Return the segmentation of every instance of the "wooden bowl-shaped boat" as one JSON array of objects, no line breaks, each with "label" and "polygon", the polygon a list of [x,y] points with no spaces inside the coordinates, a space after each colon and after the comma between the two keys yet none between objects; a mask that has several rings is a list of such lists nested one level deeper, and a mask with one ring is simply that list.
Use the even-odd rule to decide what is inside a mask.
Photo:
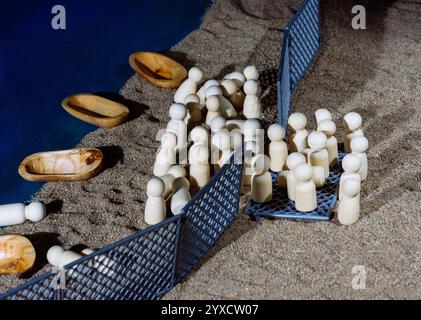
[{"label": "wooden bowl-shaped boat", "polygon": [[16,235],[6,235],[4,236],[0,236],[0,274],[19,274],[27,271],[34,265],[36,257],[36,253],[34,248],[31,242],[26,238],[22,236]]},{"label": "wooden bowl-shaped boat", "polygon": [[164,88],[177,88],[187,76],[187,70],[180,64],[167,56],[157,53],[140,51],[130,55],[129,60],[130,65],[139,76],[144,78],[155,85]]},{"label": "wooden bowl-shaped boat", "polygon": [[76,149],[67,150],[36,153],[29,156],[23,160],[19,167],[18,172],[25,180],[32,181],[65,181],[86,180],[96,175],[100,170],[103,159],[103,154],[99,149],[93,148],[82,148]]},{"label": "wooden bowl-shaped boat", "polygon": [[78,95],[73,95],[66,98],[62,101],[62,106],[68,113],[81,120],[97,126],[108,128],[117,126],[124,122],[129,114],[129,110],[126,106],[108,99],[92,94],[76,94]]}]

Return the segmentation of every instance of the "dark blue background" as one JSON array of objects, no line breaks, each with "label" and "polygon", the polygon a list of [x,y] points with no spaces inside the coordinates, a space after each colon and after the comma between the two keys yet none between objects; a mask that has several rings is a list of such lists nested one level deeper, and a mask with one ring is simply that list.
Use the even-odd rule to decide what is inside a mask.
[{"label": "dark blue background", "polygon": [[[117,92],[133,73],[128,63],[128,56],[133,52],[141,50],[160,51],[167,50],[199,26],[202,17],[211,0],[196,0],[188,2],[169,0],[148,1],[144,0],[107,1],[93,0],[88,1],[76,0],[48,1],[11,2],[0,4],[0,113],[1,117],[0,134],[0,204],[27,200],[40,187],[42,183],[27,182],[18,175],[17,169],[20,162],[29,154],[41,151],[65,149],[74,147],[83,136],[96,128],[71,116],[61,108],[60,101],[70,94],[84,92]],[[58,3],[66,8],[67,30],[53,30],[51,26],[51,8]]]}]

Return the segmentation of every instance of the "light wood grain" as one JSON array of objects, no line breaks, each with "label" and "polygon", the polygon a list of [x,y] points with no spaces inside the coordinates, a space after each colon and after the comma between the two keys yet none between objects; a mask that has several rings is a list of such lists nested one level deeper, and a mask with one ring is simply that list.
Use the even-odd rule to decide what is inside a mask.
[{"label": "light wood grain", "polygon": [[17,274],[22,273],[30,269],[34,264],[36,257],[36,253],[34,248],[30,241],[26,238],[22,236],[16,235],[7,235],[3,236],[0,236],[0,274]]},{"label": "light wood grain", "polygon": [[33,154],[24,159],[20,165],[18,170],[20,175],[25,179],[29,181],[63,181],[86,180],[96,175],[100,170],[103,159],[103,154],[99,149],[93,148],[81,148],[79,149],[74,149],[58,151],[44,152]]},{"label": "light wood grain", "polygon": [[177,88],[187,76],[187,71],[181,64],[166,56],[158,53],[141,51],[130,55],[129,60],[130,65],[139,76],[147,80],[157,86],[164,88]]},{"label": "light wood grain", "polygon": [[67,97],[62,102],[62,107],[73,116],[81,120],[97,126],[108,128],[117,126],[125,121],[129,113],[129,109],[125,106],[121,104],[105,98],[96,95],[84,93],[85,94],[78,94]]}]

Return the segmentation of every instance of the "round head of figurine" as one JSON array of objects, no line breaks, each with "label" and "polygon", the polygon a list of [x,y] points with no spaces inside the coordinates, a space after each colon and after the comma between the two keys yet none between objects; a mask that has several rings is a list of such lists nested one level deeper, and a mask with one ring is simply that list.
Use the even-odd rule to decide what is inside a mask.
[{"label": "round head of figurine", "polygon": [[259,76],[259,73],[257,69],[254,65],[249,65],[251,66],[247,66],[243,71],[243,73],[246,79],[249,80],[258,80]]},{"label": "round head of figurine", "polygon": [[186,188],[187,190],[190,188],[190,184],[188,180],[184,177],[177,177],[173,182],[172,189],[173,193],[182,188]]},{"label": "round head of figurine", "polygon": [[214,96],[216,95],[212,96],[211,96],[206,99],[206,106],[209,111],[215,112],[219,110],[220,108],[220,102],[218,96]]},{"label": "round head of figurine", "polygon": [[25,217],[31,221],[36,222],[40,221],[45,218],[46,214],[46,208],[44,204],[42,202],[38,201],[34,201],[27,206],[25,208]]},{"label": "round head of figurine", "polygon": [[185,168],[179,165],[175,165],[171,166],[167,173],[172,175],[176,178],[181,177],[185,177],[187,173]]},{"label": "round head of figurine", "polygon": [[345,129],[352,131],[354,131],[360,128],[362,124],[362,119],[360,115],[358,113],[354,112],[349,112],[351,113],[347,113],[344,117],[344,125]]},{"label": "round head of figurine", "polygon": [[357,173],[360,169],[362,162],[361,158],[356,155],[352,154],[348,154],[343,158],[342,163],[342,167],[345,173]]},{"label": "round head of figurine", "polygon": [[190,133],[190,139],[196,144],[203,144],[207,145],[208,143],[208,131],[205,127],[201,126],[197,126],[193,128]]},{"label": "round head of figurine", "polygon": [[357,196],[360,192],[360,182],[358,179],[352,178],[347,178],[343,183],[341,192],[346,196],[350,198]]},{"label": "round head of figurine", "polygon": [[200,103],[200,99],[198,95],[194,94],[190,94],[186,96],[184,104],[186,105],[190,103]]},{"label": "round head of figurine", "polygon": [[322,132],[316,131],[312,132],[311,132],[308,137],[308,144],[311,149],[315,151],[320,150],[326,147],[327,139],[326,135]]},{"label": "round head of figurine", "polygon": [[267,132],[268,136],[271,141],[280,141],[284,139],[285,137],[285,129],[279,124],[274,124],[270,125]]},{"label": "round head of figurine", "polygon": [[219,131],[214,134],[212,138],[212,144],[217,148],[220,150],[223,150],[230,149],[230,136],[228,132],[223,131]]},{"label": "round head of figurine", "polygon": [[255,156],[254,156],[251,161],[251,167],[254,174],[259,175],[266,173],[269,170],[270,166],[270,158],[267,156],[263,154],[259,154]]},{"label": "round head of figurine", "polygon": [[174,120],[182,120],[186,117],[187,113],[187,110],[184,104],[179,103],[175,103],[171,105],[169,111],[170,118]]},{"label": "round head of figurine", "polygon": [[234,80],[237,84],[238,87],[242,87],[244,84],[246,80],[246,79],[243,73],[241,72],[236,71],[231,73],[230,73],[225,76],[224,79],[230,79]]},{"label": "round head of figurine", "polygon": [[207,146],[198,144],[200,145],[194,145],[190,148],[189,153],[189,163],[192,164],[208,164],[209,158],[209,150]]},{"label": "round head of figurine", "polygon": [[207,80],[204,84],[203,87],[205,91],[205,93],[207,89],[212,86],[219,86],[219,85],[218,81],[214,79],[209,79],[211,80]]},{"label": "round head of figurine", "polygon": [[152,177],[148,182],[147,187],[147,195],[151,197],[158,197],[162,196],[165,190],[165,185],[161,178],[156,177]]},{"label": "round head of figurine", "polygon": [[295,167],[299,164],[306,163],[306,159],[304,155],[303,154],[298,152],[295,152],[288,155],[287,159],[286,164],[289,170],[294,170]]},{"label": "round head of figurine", "polygon": [[305,163],[301,163],[296,166],[293,171],[294,175],[298,182],[299,181],[303,181],[303,182],[311,180],[313,175],[313,171],[311,166],[309,164]]},{"label": "round head of figurine", "polygon": [[318,123],[317,127],[317,131],[323,132],[327,137],[332,137],[336,132],[336,127],[335,123],[331,120],[327,120],[327,119]]},{"label": "round head of figurine", "polygon": [[59,264],[60,258],[64,251],[65,251],[63,247],[58,245],[55,245],[50,248],[47,253],[47,260],[50,264],[54,266],[58,266]]},{"label": "round head of figurine", "polygon": [[213,118],[210,125],[212,133],[213,132],[217,132],[224,128],[226,125],[226,120],[224,117],[220,116]]},{"label": "round head of figurine", "polygon": [[197,83],[201,81],[203,78],[203,73],[200,69],[196,67],[192,67],[189,71],[188,74],[188,78],[192,80]]},{"label": "round head of figurine", "polygon": [[247,80],[244,84],[243,90],[244,88],[244,93],[247,95],[257,95],[259,89],[259,85],[257,81],[255,80]]},{"label": "round head of figurine", "polygon": [[350,145],[351,151],[355,153],[364,153],[367,151],[369,144],[368,145],[368,140],[366,137],[362,136],[358,136],[351,139]]},{"label": "round head of figurine", "polygon": [[222,91],[220,87],[215,85],[213,85],[209,87],[205,90],[205,95],[206,99],[207,99],[212,96],[218,96],[222,95]]},{"label": "round head of figurine", "polygon": [[172,132],[167,132],[169,131],[165,132],[161,138],[161,143],[162,147],[167,148],[175,148],[177,144],[177,135]]},{"label": "round head of figurine", "polygon": [[292,130],[296,131],[305,129],[307,122],[307,120],[304,114],[297,112],[295,112],[290,115],[288,119],[288,124]]},{"label": "round head of figurine", "polygon": [[221,87],[224,95],[226,95],[230,96],[236,93],[238,89],[237,83],[234,80],[230,79],[226,79],[221,82]]},{"label": "round head of figurine", "polygon": [[256,131],[257,129],[261,129],[261,124],[259,120],[257,119],[249,119],[245,121],[244,120],[243,126],[243,130],[246,131]]},{"label": "round head of figurine", "polygon": [[332,120],[332,115],[330,111],[324,108],[322,108],[315,111],[316,123],[318,124],[323,121],[326,120]]}]

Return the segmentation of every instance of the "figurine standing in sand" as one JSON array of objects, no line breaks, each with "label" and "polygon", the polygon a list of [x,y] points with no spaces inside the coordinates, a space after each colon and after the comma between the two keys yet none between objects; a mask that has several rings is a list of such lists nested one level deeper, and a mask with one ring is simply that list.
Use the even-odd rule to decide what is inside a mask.
[{"label": "figurine standing in sand", "polygon": [[270,170],[274,172],[281,172],[286,162],[288,155],[288,148],[286,142],[282,140],[285,138],[285,129],[279,124],[272,124],[268,129],[267,133],[270,140],[269,148],[270,166]]},{"label": "figurine standing in sand", "polygon": [[329,166],[331,167],[335,165],[337,163],[338,157],[338,145],[336,137],[334,135],[336,131],[336,127],[335,123],[331,120],[324,120],[319,123],[318,122],[317,131],[323,132],[326,136],[327,138],[326,145],[326,149],[328,153]]},{"label": "figurine standing in sand", "polygon": [[361,136],[365,136],[361,128],[362,123],[362,119],[361,117],[358,113],[354,112],[350,112],[350,113],[345,114],[343,123],[344,125],[344,140],[343,138],[344,146],[344,150],[347,154],[351,152],[350,144],[351,140],[355,137]]},{"label": "figurine standing in sand", "polygon": [[297,112],[291,114],[288,119],[289,134],[288,137],[289,145],[291,152],[303,152],[307,147],[307,139],[308,133],[306,129],[307,120],[304,114]]},{"label": "figurine standing in sand", "polygon": [[210,177],[209,152],[208,146],[197,144],[191,147],[189,151],[190,177],[190,185],[193,187],[203,187],[209,181]]},{"label": "figurine standing in sand", "polygon": [[208,126],[210,126],[212,121],[214,118],[222,116],[221,108],[220,106],[220,102],[217,96],[211,96],[206,99],[206,106],[207,110],[206,121],[205,121]]},{"label": "figurine standing in sand", "polygon": [[340,223],[346,225],[350,225],[358,221],[360,210],[360,193],[361,183],[359,179],[351,178],[347,178],[340,187],[340,191],[343,196],[341,200],[339,200],[338,211],[338,219]]},{"label": "figurine standing in sand", "polygon": [[244,85],[244,91],[246,95],[244,100],[243,111],[243,115],[248,119],[262,119],[261,103],[260,99],[258,95],[259,85],[256,80],[247,80]]},{"label": "figurine standing in sand", "polygon": [[341,192],[343,184],[345,180],[351,178],[356,179],[361,181],[361,178],[358,172],[360,170],[362,161],[361,160],[357,155],[352,154],[348,154],[343,158],[342,163],[343,172],[340,178],[339,185],[339,191],[338,196],[339,200],[341,200],[343,196]]},{"label": "figurine standing in sand", "polygon": [[175,103],[170,106],[169,113],[171,119],[167,125],[167,131],[172,132],[177,136],[177,141],[176,150],[180,150],[186,147],[187,143],[187,125],[184,121],[187,114],[187,110],[184,104],[179,103]]},{"label": "figurine standing in sand", "polygon": [[188,74],[188,78],[179,86],[174,96],[174,102],[179,103],[185,103],[186,97],[191,94],[196,94],[197,90],[198,84],[203,78],[203,73],[199,68],[195,67],[194,67],[189,70]]},{"label": "figurine standing in sand", "polygon": [[318,126],[322,121],[327,120],[332,120],[332,116],[330,111],[326,109],[322,108],[319,109],[315,111],[316,125]]},{"label": "figurine standing in sand", "polygon": [[324,171],[325,178],[329,177],[329,163],[328,152],[326,149],[326,144],[327,140],[326,135],[322,132],[318,132],[316,131],[311,133],[308,137],[308,144],[310,148],[310,151],[308,155],[308,161],[311,166],[318,166],[323,167]]},{"label": "figurine standing in sand", "polygon": [[22,203],[0,205],[0,226],[8,226],[22,224],[28,220],[34,222],[38,222],[45,218],[46,214],[46,208],[43,202],[35,201],[30,204],[26,206]]},{"label": "figurine standing in sand", "polygon": [[153,170],[153,174],[158,177],[162,176],[166,174],[172,165],[176,164],[176,153],[175,149],[177,144],[177,136],[172,132],[166,132],[161,139],[161,147],[157,155]]},{"label": "figurine standing in sand", "polygon": [[308,212],[313,210],[317,208],[317,202],[316,187],[312,179],[313,172],[311,166],[307,164],[299,164],[294,168],[293,173],[297,181],[295,184],[295,202],[296,210],[302,212]]},{"label": "figurine standing in sand", "polygon": [[174,180],[173,185],[173,191],[172,189],[173,194],[171,198],[171,212],[175,215],[180,214],[185,205],[191,200],[191,196],[189,192],[190,186],[190,184],[188,180],[184,177],[179,177]]},{"label": "figurine standing in sand", "polygon": [[161,178],[156,177],[152,177],[154,178],[150,179],[147,185],[147,191],[146,191],[148,198],[145,205],[145,212],[144,217],[146,223],[150,225],[156,224],[166,219],[166,206],[165,201],[163,197],[165,190],[165,185]]},{"label": "figurine standing in sand", "polygon": [[272,179],[270,173],[268,172],[270,164],[270,160],[268,156],[261,154],[252,157],[251,166],[253,173],[251,180],[251,198],[254,202],[259,203],[264,203],[272,200]]},{"label": "figurine standing in sand", "polygon": [[368,141],[366,137],[362,136],[357,136],[352,139],[350,145],[351,150],[353,155],[354,154],[361,158],[361,167],[359,171],[359,173],[361,177],[361,181],[365,181],[367,177],[368,171],[368,162],[366,152],[368,148]]},{"label": "figurine standing in sand", "polygon": [[285,172],[286,176],[282,175],[281,174],[278,178],[278,185],[282,187],[285,185],[284,179],[285,181],[286,179],[287,192],[288,198],[291,200],[295,200],[295,184],[297,180],[296,179],[294,174],[294,170],[297,165],[301,164],[306,163],[306,159],[304,155],[300,153],[296,152],[295,153],[291,153],[287,158],[287,159],[286,163],[289,170]]}]

